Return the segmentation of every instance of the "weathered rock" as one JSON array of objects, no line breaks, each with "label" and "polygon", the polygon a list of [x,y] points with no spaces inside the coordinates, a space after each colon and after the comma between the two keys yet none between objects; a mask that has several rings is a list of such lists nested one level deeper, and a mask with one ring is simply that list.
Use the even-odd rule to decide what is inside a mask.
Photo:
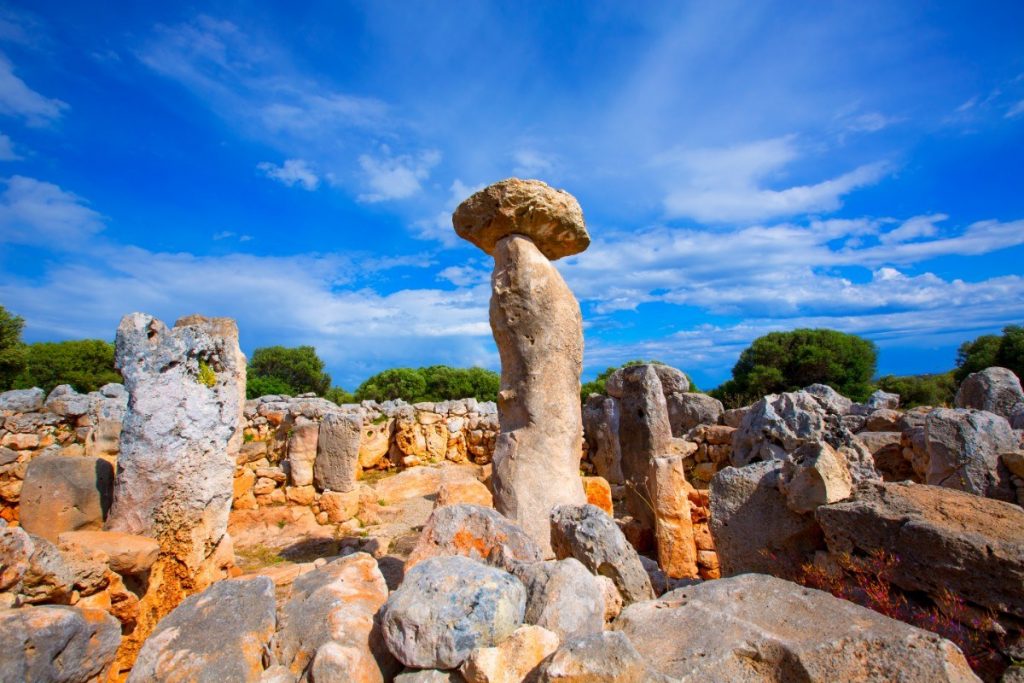
[{"label": "weathered rock", "polygon": [[584,433],[589,449],[589,456],[598,475],[604,478],[611,484],[619,485],[623,482],[621,466],[621,451],[618,438],[620,416],[618,399],[596,394],[589,396],[583,408],[582,416],[584,427]]},{"label": "weathered rock", "polygon": [[3,643],[3,654],[0,658],[0,680],[13,682],[18,681],[76,683],[86,683],[102,677],[113,660],[121,638],[121,628],[117,620],[100,610],[53,606],[39,606],[0,611],[0,639]]},{"label": "weathered rock", "polygon": [[583,484],[587,503],[597,506],[610,515],[614,514],[612,494],[611,486],[608,481],[601,477],[582,477]]},{"label": "weathered rock", "polygon": [[390,651],[404,664],[411,667],[448,669],[458,667],[477,647],[488,647],[499,643],[522,623],[525,610],[526,592],[522,584],[510,574],[461,556],[430,558],[407,571],[402,584],[389,598],[382,612],[381,622],[385,640]]},{"label": "weathered rock", "polygon": [[865,404],[868,413],[881,409],[899,409],[900,395],[883,391],[879,389],[872,393]]},{"label": "weathered rock", "polygon": [[722,424],[736,429],[741,426],[746,415],[749,410],[749,407],[743,407],[739,408],[731,409],[725,411],[722,416]]},{"label": "weathered rock", "polygon": [[[367,553],[358,553],[329,563],[296,579],[290,597],[281,610],[281,624],[273,642],[273,649],[278,661],[297,677],[309,670],[311,661],[314,671],[313,680],[336,680],[381,681],[394,674],[398,667],[385,646],[374,616],[388,598],[388,588],[375,560]],[[321,661],[321,673],[334,672],[325,678],[315,676],[317,661]]]},{"label": "weathered rock", "polygon": [[674,590],[656,601],[627,606],[614,625],[615,630],[627,636],[648,666],[678,681],[692,682],[713,680],[772,681],[901,681],[925,683],[935,681],[977,681],[961,651],[947,640],[824,593],[769,576],[748,574]]},{"label": "weathered rock", "polygon": [[149,681],[191,681],[212,683],[226,681],[259,682],[263,668],[263,655],[274,632],[276,621],[273,581],[265,577],[220,581],[198,594],[190,596],[161,621],[141,649],[128,679],[129,683]]},{"label": "weathered rock", "polygon": [[811,395],[827,413],[842,416],[847,415],[850,411],[853,404],[852,400],[840,394],[830,386],[823,384],[817,383],[804,388],[803,391]]},{"label": "weathered rock", "polygon": [[[667,398],[674,393],[685,393],[689,391],[690,383],[685,373],[673,367],[660,363],[651,363],[661,385],[663,394]],[[612,373],[606,380],[605,388],[608,395],[617,398],[622,398],[624,390],[623,375],[633,365],[626,365]]]},{"label": "weathered rock", "polygon": [[650,582],[635,550],[629,543],[612,518],[595,506],[589,505],[572,506],[568,505],[555,508],[551,515],[551,543],[559,560],[572,556],[579,561],[594,574],[607,576],[614,581],[626,604],[654,597]]},{"label": "weathered rock", "polygon": [[547,259],[552,260],[582,252],[590,245],[590,238],[585,227],[582,211],[576,199],[566,191],[555,189],[540,181],[509,178],[480,190],[461,203],[453,215],[453,224],[458,235],[494,256],[501,240],[513,234],[526,236],[536,244],[539,250]]},{"label": "weathered rock", "polygon": [[779,485],[780,490],[785,496],[787,506],[796,513],[808,513],[822,505],[840,501],[849,497],[853,488],[853,482],[844,456],[839,453],[825,442],[811,442],[803,445],[794,452],[791,460],[784,462]]},{"label": "weathered rock", "polygon": [[606,601],[604,590],[597,576],[593,575],[577,559],[569,558],[522,565],[516,568],[515,574],[525,586],[528,594],[524,621],[550,630],[563,640],[598,632],[603,629]]},{"label": "weathered rock", "polygon": [[465,503],[487,507],[493,507],[493,497],[486,485],[476,479],[468,479],[459,481],[443,481],[438,489],[435,503],[436,507],[461,503]]},{"label": "weathered rock", "polygon": [[1011,370],[1000,367],[992,367],[970,374],[960,385],[955,398],[955,407],[982,410],[999,415],[1009,420],[1019,404],[1024,403],[1024,390],[1019,379]]},{"label": "weathered rock", "polygon": [[558,650],[538,667],[537,678],[538,683],[656,683],[667,682],[665,678],[649,670],[643,659],[626,636],[618,632],[610,631],[574,639],[564,643]]},{"label": "weathered rock", "polygon": [[682,437],[693,428],[701,424],[713,425],[718,423],[724,411],[724,407],[720,401],[706,394],[700,393],[677,393],[670,393],[666,399],[672,435],[676,437]]},{"label": "weathered rock", "polygon": [[335,524],[350,520],[358,513],[360,495],[358,489],[345,493],[333,491],[324,492],[319,499],[320,509],[327,513],[328,521]]},{"label": "weathered rock", "polygon": [[657,374],[657,365],[647,364],[621,368],[621,388],[619,437],[628,513],[644,528],[653,530],[655,526],[654,511],[651,504],[649,480],[651,462],[654,457],[671,453],[672,435],[667,406],[660,380]]},{"label": "weathered rock", "polygon": [[324,417],[320,426],[318,451],[314,467],[314,483],[318,489],[346,492],[354,490],[360,467],[359,462],[359,453],[363,421],[360,414],[329,414]]},{"label": "weathered rock", "polygon": [[407,569],[429,558],[444,556],[460,555],[510,571],[520,562],[531,563],[542,559],[542,552],[537,543],[519,527],[508,520],[494,509],[468,504],[454,504],[434,509],[406,563]]},{"label": "weathered rock", "polygon": [[779,490],[783,464],[776,460],[740,468],[728,467],[717,473],[711,481],[710,495],[710,526],[723,577],[749,572],[767,573],[789,577],[796,575],[808,556],[822,545],[820,529],[812,516],[795,513],[787,506],[785,497]]},{"label": "weathered rock", "polygon": [[31,389],[13,390],[0,393],[0,411],[8,411],[12,413],[25,413],[38,411],[43,407],[45,396],[45,392],[39,388],[29,388]]},{"label": "weathered rock", "polygon": [[451,670],[445,671],[434,669],[408,669],[394,678],[394,683],[464,683],[465,679],[458,670]]},{"label": "weathered rock", "polygon": [[358,458],[360,467],[364,469],[376,466],[388,453],[391,435],[394,424],[393,420],[382,417],[378,420],[363,421],[361,442],[360,442]]},{"label": "weathered rock", "polygon": [[61,547],[77,547],[86,550],[99,550],[107,557],[107,564],[111,570],[124,575],[137,575],[147,573],[158,558],[160,545],[152,538],[120,532],[96,530],[82,530],[61,533],[58,538],[58,542]]},{"label": "weathered rock", "polygon": [[29,558],[27,568],[21,579],[21,583],[18,590],[21,601],[30,604],[48,603],[65,604],[69,603],[74,587],[76,576],[75,570],[55,545],[38,536],[30,536],[32,543],[32,553]]},{"label": "weathered rock", "polygon": [[90,457],[67,457],[55,455],[37,456],[29,463],[22,488],[19,513],[22,526],[29,532],[55,542],[62,532],[84,529],[100,529],[111,504],[114,476],[113,468],[107,460]]},{"label": "weathered rock", "polygon": [[494,647],[477,648],[459,668],[468,683],[520,683],[550,654],[558,648],[560,640],[558,635],[540,626],[526,625],[519,628]]},{"label": "weathered rock", "polygon": [[1019,441],[1006,420],[998,415],[984,411],[939,408],[929,413],[925,427],[925,437],[928,459],[926,483],[964,491],[977,495],[1011,501],[1015,501],[1015,492],[1008,471],[1000,461],[999,454],[1017,449]]},{"label": "weathered rock", "polygon": [[314,483],[314,468],[317,457],[319,436],[321,429],[321,425],[304,416],[298,416],[290,429],[287,443],[288,467],[291,482],[293,486],[308,486]]},{"label": "weathered rock", "polygon": [[1019,506],[939,487],[896,483],[866,482],[857,486],[851,500],[818,508],[816,512],[830,550],[834,552],[856,552],[868,554],[880,551],[897,560],[891,579],[894,584],[911,591],[922,591],[936,596],[946,589],[978,605],[1024,617],[1024,536],[1024,511]]},{"label": "weathered rock", "polygon": [[866,418],[864,429],[869,432],[887,432],[900,430],[900,426],[903,415],[900,411],[891,409],[881,409],[871,412]]},{"label": "weathered rock", "polygon": [[688,493],[692,488],[686,479],[682,456],[653,457],[650,469],[649,481],[656,522],[655,535],[659,566],[669,578],[696,578],[698,574],[696,559],[696,550]]},{"label": "weathered rock", "polygon": [[545,555],[550,555],[548,517],[552,508],[561,504],[579,504],[585,500],[579,474],[582,423],[579,397],[583,339],[580,306],[557,271],[532,241],[517,234],[501,239],[496,246],[490,309],[491,327],[501,356],[502,370],[499,410],[500,431],[494,451],[492,485],[496,509],[517,523],[539,544]]}]

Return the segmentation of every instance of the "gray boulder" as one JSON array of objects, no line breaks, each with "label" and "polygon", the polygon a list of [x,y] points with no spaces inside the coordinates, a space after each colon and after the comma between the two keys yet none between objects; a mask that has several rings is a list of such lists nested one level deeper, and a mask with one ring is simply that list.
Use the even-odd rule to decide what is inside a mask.
[{"label": "gray boulder", "polygon": [[1024,390],[1019,379],[1011,370],[1000,367],[992,367],[970,374],[961,384],[957,392],[954,403],[957,408],[966,408],[987,411],[1001,416],[1009,420],[1018,406],[1024,402]]},{"label": "gray boulder", "polygon": [[87,683],[103,675],[113,661],[121,639],[121,628],[117,620],[102,610],[73,608],[60,606],[39,606],[0,611],[0,639],[3,643],[3,654],[0,658],[0,680],[13,682],[22,681],[37,683]]},{"label": "gray boulder", "polygon": [[625,604],[650,599],[654,596],[652,586],[635,549],[630,545],[614,520],[598,507],[588,504],[577,506],[560,506],[554,509],[551,516],[551,542],[558,559],[571,557],[579,561],[594,574],[608,577],[616,584]]},{"label": "gray boulder", "polygon": [[899,408],[900,400],[900,395],[883,391],[879,389],[872,393],[865,404],[868,413],[881,409],[895,409]]},{"label": "gray boulder", "polygon": [[617,485],[624,481],[621,466],[621,451],[618,437],[620,416],[618,399],[596,394],[587,398],[582,413],[585,440],[587,441],[589,457],[598,475],[606,479],[610,484]]},{"label": "gray boulder", "polygon": [[0,393],[0,411],[8,411],[12,413],[19,413],[34,412],[39,410],[44,406],[45,392],[39,388],[30,388],[32,389],[13,390]]},{"label": "gray boulder", "polygon": [[685,436],[692,428],[702,424],[718,424],[725,409],[720,401],[706,394],[700,393],[677,393],[668,394],[666,399],[672,435],[678,438]]},{"label": "gray boulder", "polygon": [[528,591],[524,623],[541,626],[557,634],[562,641],[603,631],[604,622],[605,601],[603,589],[597,578],[573,557],[562,560],[539,562],[520,566],[515,573]]},{"label": "gray boulder", "polygon": [[628,606],[614,624],[615,631],[626,635],[649,667],[680,682],[717,681],[896,681],[926,683],[943,681],[978,682],[961,651],[954,644],[930,632],[915,628],[831,595],[770,576],[747,574],[677,589],[654,601]]},{"label": "gray boulder", "polygon": [[56,455],[43,455],[35,458],[29,463],[22,488],[19,514],[21,525],[29,532],[55,543],[62,532],[86,529],[101,529],[113,496],[114,469],[108,461],[95,457],[68,457]]},{"label": "gray boulder", "polygon": [[430,558],[409,570],[402,584],[389,598],[381,613],[382,630],[387,647],[396,658],[408,667],[449,669],[458,667],[475,648],[495,646],[522,624],[526,605],[526,590],[518,579],[503,571],[461,556]]},{"label": "gray boulder", "polygon": [[[673,393],[684,393],[689,391],[690,383],[684,372],[672,367],[659,363],[650,364],[658,378],[663,394],[666,398]],[[636,366],[628,366],[617,370],[606,379],[605,387],[608,395],[617,398],[623,398],[624,386],[623,382],[625,373],[631,368]]]},{"label": "gray boulder", "polygon": [[328,490],[342,492],[349,492],[355,490],[359,468],[359,452],[363,422],[361,414],[347,413],[334,413],[325,415],[320,425],[316,457],[313,470],[314,484],[318,490]]},{"label": "gray boulder", "polygon": [[654,457],[671,452],[672,432],[663,387],[657,373],[658,365],[649,364],[625,367],[621,371],[621,389],[619,434],[622,468],[626,488],[625,495],[628,511],[643,528],[653,530],[655,526],[654,514],[650,502],[650,489],[648,481],[650,465]]},{"label": "gray boulder", "polygon": [[540,546],[522,529],[493,509],[477,505],[464,503],[442,506],[434,509],[427,521],[406,563],[407,569],[426,559],[439,556],[462,555],[511,572],[519,564],[537,562],[543,558]]},{"label": "gray boulder", "polygon": [[1001,453],[1015,451],[1018,447],[1019,439],[1004,418],[986,411],[941,408],[933,411],[927,417],[924,434],[928,460],[926,483],[964,491],[976,495],[1011,501],[1015,501],[1015,490],[1008,471],[999,458]]},{"label": "gray boulder", "polygon": [[840,416],[844,416],[850,413],[853,404],[852,400],[840,394],[829,385],[817,383],[804,388],[803,391],[811,395],[821,406],[828,413]]},{"label": "gray boulder", "polygon": [[264,668],[262,658],[276,626],[274,584],[267,576],[217,582],[202,592],[188,597],[160,622],[143,645],[127,680],[131,683],[189,680],[199,683],[218,683],[224,681],[259,682]]}]

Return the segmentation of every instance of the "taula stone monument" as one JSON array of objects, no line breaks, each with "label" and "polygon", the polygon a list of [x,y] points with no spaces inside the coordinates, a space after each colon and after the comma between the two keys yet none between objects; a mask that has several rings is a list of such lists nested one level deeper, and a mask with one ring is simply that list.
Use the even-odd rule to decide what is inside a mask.
[{"label": "taula stone monument", "polygon": [[172,329],[150,315],[135,313],[125,316],[117,329],[115,359],[130,397],[121,435],[116,484],[106,528],[156,538],[161,553],[153,566],[135,630],[124,638],[117,664],[121,669],[131,665],[139,646],[159,620],[189,595],[202,589],[218,578],[233,556],[227,531],[235,463],[242,439],[242,413],[245,401],[246,361],[239,348],[237,324],[231,319],[190,316],[179,320]]},{"label": "taula stone monument", "polygon": [[587,502],[579,472],[582,432],[580,393],[583,348],[582,321],[579,304],[551,261],[584,251],[590,242],[579,203],[565,191],[554,189],[540,181],[511,178],[487,187],[465,200],[452,215],[456,233],[495,257],[489,318],[501,361],[501,386],[498,397],[499,433],[494,454],[493,484],[495,508],[519,524],[537,541],[546,556],[552,556],[549,515],[553,507],[564,504],[578,505]]}]

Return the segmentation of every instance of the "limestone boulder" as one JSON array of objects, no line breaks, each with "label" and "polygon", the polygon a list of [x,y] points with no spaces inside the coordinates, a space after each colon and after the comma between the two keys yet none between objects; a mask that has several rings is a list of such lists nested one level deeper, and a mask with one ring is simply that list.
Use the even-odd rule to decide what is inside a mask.
[{"label": "limestone boulder", "polygon": [[900,404],[900,395],[884,391],[880,389],[872,393],[864,405],[868,413],[881,409],[898,409]]},{"label": "limestone boulder", "polygon": [[77,574],[95,573],[95,569],[86,561],[80,566],[73,566],[54,544],[41,537],[29,535],[31,550],[26,567],[17,590],[21,602],[31,604],[53,603],[58,604],[69,604],[74,590]]},{"label": "limestone boulder", "polygon": [[444,556],[463,556],[510,571],[519,563],[532,563],[542,559],[542,549],[524,530],[504,517],[494,509],[472,504],[455,504],[436,508],[430,515],[417,543],[410,554],[406,564],[407,569],[427,559]]},{"label": "limestone boulder", "polygon": [[611,486],[608,481],[601,477],[582,477],[583,485],[586,496],[587,503],[597,506],[610,515],[614,514],[612,491]]},{"label": "limestone boulder", "polygon": [[449,669],[459,667],[475,648],[496,646],[521,625],[525,614],[526,590],[518,579],[503,571],[461,556],[431,558],[419,563],[407,572],[402,584],[388,599],[381,616],[383,635],[389,650],[404,664],[411,667]]},{"label": "limestone boulder", "polygon": [[223,581],[214,584],[202,592],[187,598],[160,622],[142,647],[128,679],[129,683],[183,681],[211,683],[224,681],[259,682],[264,669],[263,656],[276,626],[274,584],[267,576]]},{"label": "limestone boulder", "polygon": [[[685,393],[689,391],[690,385],[688,377],[680,370],[661,363],[651,363],[653,369],[658,378],[663,393],[666,398],[675,393]],[[607,378],[605,387],[608,395],[617,398],[622,398],[624,390],[623,378],[629,367],[635,367],[628,365],[615,371]]]},{"label": "limestone boulder", "polygon": [[20,527],[5,526],[0,528],[0,593],[15,589],[29,570],[29,563],[36,548],[31,537]]},{"label": "limestone boulder", "polygon": [[598,475],[606,479],[610,484],[617,485],[623,482],[621,466],[621,453],[618,434],[620,416],[618,399],[596,394],[589,396],[584,405],[582,415],[589,456]]},{"label": "limestone boulder", "polygon": [[43,407],[46,396],[45,392],[39,388],[32,388],[30,389],[12,390],[0,393],[0,411],[7,413],[25,413],[38,411]]},{"label": "limestone boulder", "polygon": [[590,238],[585,227],[582,211],[576,199],[568,192],[552,188],[542,181],[509,178],[480,190],[461,203],[454,213],[452,219],[456,234],[494,256],[501,240],[513,234],[522,235],[532,240],[547,259],[552,260],[582,252],[590,245]]},{"label": "limestone boulder", "polygon": [[309,418],[299,415],[288,431],[288,471],[292,486],[313,486],[313,468],[316,464],[316,457],[320,433],[320,425]]},{"label": "limestone boulder", "polygon": [[653,592],[650,581],[635,550],[611,517],[593,505],[559,506],[551,514],[551,543],[556,555],[560,559],[571,557],[579,561],[592,573],[609,577],[614,582],[626,604],[653,598]]},{"label": "limestone boulder", "polygon": [[888,432],[900,430],[900,426],[903,415],[901,411],[890,409],[878,409],[866,416],[864,430],[871,432]]},{"label": "limestone boulder", "polygon": [[804,388],[803,391],[811,395],[827,413],[842,416],[849,414],[852,408],[853,402],[852,400],[840,394],[829,385],[817,383]]},{"label": "limestone boulder", "polygon": [[934,634],[888,618],[853,603],[770,576],[747,574],[678,589],[664,595],[660,599],[627,607],[614,624],[614,629],[628,637],[644,662],[653,669],[678,681],[732,680],[778,682],[795,681],[902,681],[923,683],[937,681],[977,682],[963,654],[954,644]]},{"label": "limestone boulder", "polygon": [[486,485],[475,479],[464,479],[466,480],[443,481],[438,489],[435,503],[436,507],[461,503],[467,503],[487,507],[493,507],[493,497]]},{"label": "limestone boulder", "polygon": [[1008,501],[1015,501],[1015,491],[1008,471],[1000,460],[999,454],[1016,450],[1020,441],[1005,419],[987,411],[939,408],[929,413],[925,425],[924,436],[928,460],[926,483]]},{"label": "limestone boulder", "polygon": [[101,551],[106,558],[106,562],[111,570],[123,575],[139,575],[147,573],[158,558],[160,547],[154,539],[142,536],[120,532],[97,530],[81,530],[61,533],[58,538],[58,545],[62,548],[79,548],[85,551]]},{"label": "limestone boulder", "polygon": [[954,403],[957,408],[984,410],[1001,416],[1009,420],[1020,403],[1024,403],[1024,390],[1019,379],[1011,370],[1000,367],[991,367],[981,371],[970,374],[961,384],[957,392]]},{"label": "limestone boulder", "polygon": [[520,526],[538,543],[546,557],[551,555],[548,520],[551,509],[560,504],[579,504],[586,501],[579,475],[582,434],[579,378],[582,367],[582,319],[577,301],[557,270],[529,238],[517,234],[502,238],[494,249],[495,262],[489,318],[502,363],[498,408],[500,431],[495,444],[492,485],[496,509]]},{"label": "limestone boulder", "polygon": [[395,677],[394,683],[465,683],[465,679],[458,670],[448,670],[444,671],[435,669],[407,669]]},{"label": "limestone boulder", "polygon": [[114,472],[112,465],[104,459],[93,457],[68,457],[56,455],[37,456],[29,463],[22,488],[19,513],[22,526],[31,533],[56,542],[60,533],[84,529],[101,529],[110,506],[113,494]]},{"label": "limestone boulder", "polygon": [[599,632],[603,629],[606,606],[605,592],[598,578],[574,558],[519,565],[514,573],[528,591],[524,622],[543,627],[564,640]]},{"label": "limestone boulder", "polygon": [[313,471],[315,487],[321,490],[347,492],[355,490],[357,478],[360,470],[359,455],[363,422],[361,414],[343,414],[335,413],[324,416],[319,428],[319,435],[316,458]]},{"label": "limestone boulder", "polygon": [[726,467],[713,477],[710,488],[710,528],[723,577],[753,572],[793,577],[811,554],[822,546],[821,532],[813,516],[794,512],[787,504],[786,497],[780,490],[783,468],[782,461],[769,461],[740,468]]},{"label": "limestone boulder", "polygon": [[87,683],[104,677],[114,658],[121,639],[121,627],[117,620],[102,610],[47,606],[0,610],[0,639],[3,643],[3,654],[0,658],[0,680],[41,682]]},{"label": "limestone boulder", "polygon": [[720,401],[706,394],[700,393],[681,393],[677,392],[667,395],[667,405],[672,435],[676,437],[683,437],[692,429],[700,424],[713,425],[718,424],[724,411],[724,407]]},{"label": "limestone boulder", "polygon": [[779,490],[784,494],[787,506],[796,513],[810,513],[819,506],[844,500],[852,494],[853,482],[845,457],[825,442],[810,442],[803,445],[793,453],[792,459],[784,462],[779,483]]},{"label": "limestone boulder", "polygon": [[829,548],[833,553],[852,552],[867,554],[880,552],[897,559],[892,578],[894,584],[909,591],[921,591],[937,597],[946,589],[973,603],[1024,618],[1024,534],[1024,511],[1019,506],[946,488],[902,483],[865,482],[857,486],[850,500],[818,508],[816,514]]},{"label": "limestone boulder", "polygon": [[625,635],[615,630],[572,639],[566,642],[538,667],[537,676],[538,683],[670,683],[668,678],[649,670],[643,658]]},{"label": "limestone boulder", "polygon": [[278,662],[292,674],[293,680],[307,671],[313,675],[305,676],[301,680],[344,680],[381,682],[389,679],[400,668],[388,652],[375,616],[388,598],[387,586],[375,559],[366,553],[357,553],[326,564],[297,578],[293,584],[291,595],[280,611],[279,631],[273,640],[272,649]]},{"label": "limestone boulder", "polygon": [[533,625],[526,625],[520,627],[497,645],[474,650],[459,669],[467,683],[520,683],[526,679],[546,657],[558,648],[560,640],[556,634],[542,627]]}]

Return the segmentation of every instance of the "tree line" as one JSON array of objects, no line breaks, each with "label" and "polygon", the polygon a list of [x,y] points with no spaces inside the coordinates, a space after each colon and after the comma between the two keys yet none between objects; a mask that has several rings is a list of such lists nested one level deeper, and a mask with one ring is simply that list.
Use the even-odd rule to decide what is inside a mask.
[{"label": "tree line", "polygon": [[[877,349],[873,343],[859,336],[828,329],[803,329],[770,333],[754,340],[739,356],[730,379],[708,393],[730,408],[746,405],[767,394],[799,389],[820,382],[855,400],[862,401],[877,388],[901,394],[903,406],[951,404],[959,383],[969,374],[994,365],[1008,368],[1020,377],[1024,375],[1024,326],[1008,325],[1000,335],[983,335],[959,346],[955,369],[945,373],[901,376],[887,375],[876,379]],[[313,346],[256,348],[249,359],[246,394],[248,398],[277,394],[293,396],[309,392],[339,403],[401,399],[412,403],[474,397],[482,401],[496,401],[500,380],[497,373],[480,367],[457,368],[444,365],[387,369],[372,376],[350,392],[334,384]],[[104,384],[122,381],[114,366],[114,345],[100,339],[23,343],[24,320],[0,305],[0,391],[38,386],[48,392],[60,384],[69,384],[80,392],[95,391]],[[581,387],[582,400],[592,393],[605,393],[605,380],[618,368],[653,361],[634,360],[606,369]],[[691,391],[699,391],[691,381]]]}]

